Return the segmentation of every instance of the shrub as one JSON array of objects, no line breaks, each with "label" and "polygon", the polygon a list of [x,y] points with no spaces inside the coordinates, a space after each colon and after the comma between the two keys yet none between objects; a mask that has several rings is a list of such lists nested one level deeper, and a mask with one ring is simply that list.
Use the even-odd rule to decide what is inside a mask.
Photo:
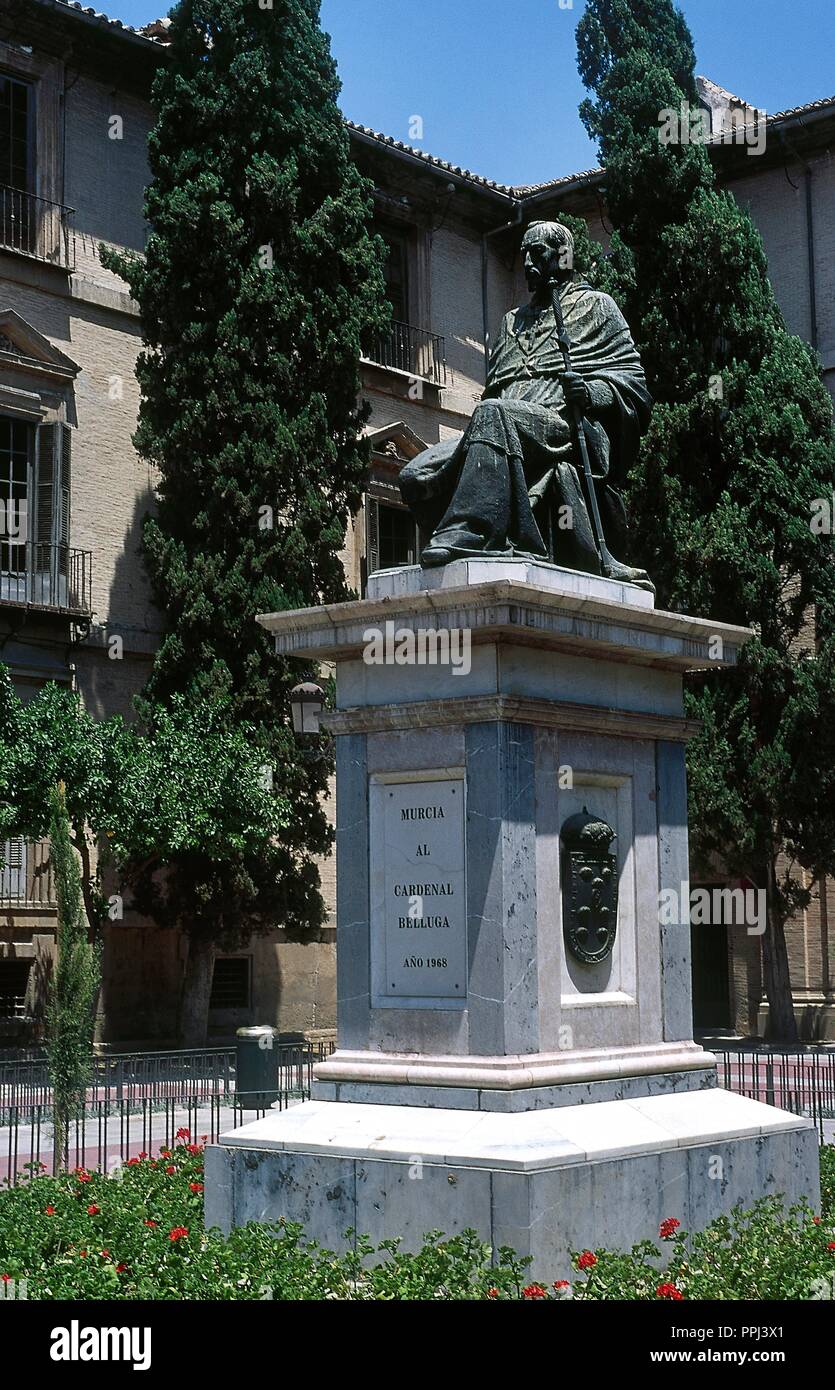
[{"label": "shrub", "polygon": [[79,1169],[51,1177],[34,1164],[19,1186],[0,1192],[0,1279],[26,1282],[26,1297],[39,1300],[487,1300],[669,1300],[688,1299],[796,1300],[833,1297],[835,1265],[835,1148],[822,1150],[824,1204],[821,1218],[802,1206],[785,1213],[776,1198],[763,1199],[750,1211],[734,1210],[697,1235],[688,1235],[671,1219],[662,1224],[657,1243],[643,1241],[627,1253],[602,1250],[575,1253],[575,1278],[544,1284],[530,1281],[525,1261],[503,1248],[493,1265],[490,1248],[471,1230],[450,1238],[429,1231],[419,1252],[403,1253],[394,1239],[375,1247],[362,1236],[351,1253],[337,1255],[306,1239],[299,1225],[250,1223],[228,1235],[203,1228],[203,1147],[181,1129],[175,1146],[132,1158],[109,1175]]}]

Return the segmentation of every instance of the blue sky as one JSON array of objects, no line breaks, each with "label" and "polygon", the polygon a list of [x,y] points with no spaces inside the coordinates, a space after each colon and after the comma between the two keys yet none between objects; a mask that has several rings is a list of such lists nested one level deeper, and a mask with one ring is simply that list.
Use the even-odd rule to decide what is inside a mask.
[{"label": "blue sky", "polygon": [[[578,118],[577,107],[584,93],[576,71],[575,27],[585,0],[563,10],[559,0],[322,0],[322,23],[331,35],[343,85],[342,106],[347,116],[500,182],[533,183],[594,166],[598,160]],[[695,40],[698,70],[738,95],[771,113],[835,94],[835,3],[831,0],[680,0]],[[139,26],[166,10],[157,0],[105,0],[108,14]],[[414,115],[423,119],[423,141],[409,140],[409,124]]]}]

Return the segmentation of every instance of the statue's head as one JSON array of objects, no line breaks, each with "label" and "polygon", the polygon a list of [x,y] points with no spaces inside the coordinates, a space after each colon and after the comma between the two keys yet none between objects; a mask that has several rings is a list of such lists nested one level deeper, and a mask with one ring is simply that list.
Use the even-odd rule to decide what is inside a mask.
[{"label": "statue's head", "polygon": [[552,279],[563,281],[572,275],[574,267],[574,239],[570,229],[555,220],[532,223],[526,230],[522,243],[522,253],[525,275],[531,294],[544,293]]}]

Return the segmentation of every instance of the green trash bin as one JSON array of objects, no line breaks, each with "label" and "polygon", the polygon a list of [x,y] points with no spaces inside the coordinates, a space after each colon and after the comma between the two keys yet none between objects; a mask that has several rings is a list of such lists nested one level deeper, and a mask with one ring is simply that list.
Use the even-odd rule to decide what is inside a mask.
[{"label": "green trash bin", "polygon": [[275,1045],[280,1032],[275,1028],[267,1025],[239,1028],[236,1034],[236,1102],[244,1109],[267,1109],[279,1098],[278,1079],[278,1056]]}]

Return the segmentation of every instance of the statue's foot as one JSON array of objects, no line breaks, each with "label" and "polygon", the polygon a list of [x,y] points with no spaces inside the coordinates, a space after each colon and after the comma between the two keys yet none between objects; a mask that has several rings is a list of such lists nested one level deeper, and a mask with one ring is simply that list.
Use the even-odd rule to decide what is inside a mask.
[{"label": "statue's foot", "polygon": [[604,571],[604,577],[620,582],[629,583],[655,594],[655,588],[646,571],[628,566],[611,558]]},{"label": "statue's foot", "polygon": [[430,541],[421,554],[420,561],[422,567],[432,567],[441,566],[451,562],[455,557],[454,552],[450,548],[440,545],[433,545]]}]

